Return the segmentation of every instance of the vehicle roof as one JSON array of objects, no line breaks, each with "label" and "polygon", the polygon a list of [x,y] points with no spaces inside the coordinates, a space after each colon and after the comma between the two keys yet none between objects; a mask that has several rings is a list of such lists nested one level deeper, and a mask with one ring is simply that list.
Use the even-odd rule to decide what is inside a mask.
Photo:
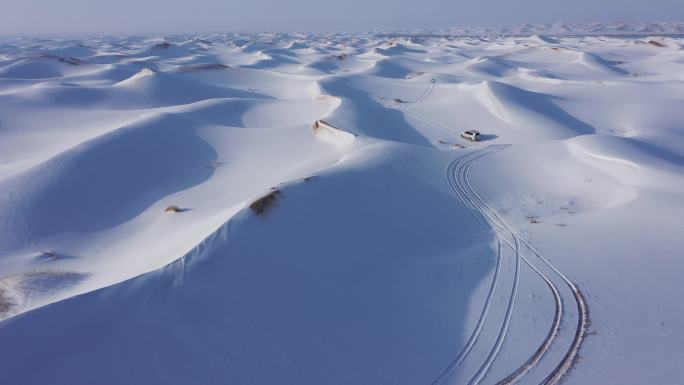
[{"label": "vehicle roof", "polygon": [[479,131],[475,130],[468,130],[466,131],[465,132],[465,133],[472,134],[479,134]]}]

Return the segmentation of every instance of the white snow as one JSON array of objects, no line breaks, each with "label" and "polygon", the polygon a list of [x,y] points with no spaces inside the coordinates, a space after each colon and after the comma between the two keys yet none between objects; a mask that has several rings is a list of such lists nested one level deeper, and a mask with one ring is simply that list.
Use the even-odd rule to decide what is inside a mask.
[{"label": "white snow", "polygon": [[[679,23],[620,23],[426,31],[420,34],[218,34],[157,37],[7,38],[0,40],[0,378],[2,384],[126,383],[343,384],[626,384],[677,384],[684,340],[684,313],[680,304],[684,223],[684,40]],[[481,132],[482,142],[464,141],[458,133],[472,128]]]}]

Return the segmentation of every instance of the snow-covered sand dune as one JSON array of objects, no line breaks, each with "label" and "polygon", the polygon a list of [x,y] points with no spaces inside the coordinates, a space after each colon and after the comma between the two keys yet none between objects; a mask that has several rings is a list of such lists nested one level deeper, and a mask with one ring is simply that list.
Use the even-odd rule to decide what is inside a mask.
[{"label": "snow-covered sand dune", "polygon": [[[71,39],[5,38],[0,44],[0,384],[130,383],[341,384],[567,384],[676,384],[684,339],[684,315],[679,300],[684,242],[684,39],[677,36],[588,37],[600,27],[585,26],[572,33],[502,37],[458,37],[447,34],[395,35],[218,34],[191,36]],[[466,129],[480,130],[482,142],[468,142],[458,134]]]}]

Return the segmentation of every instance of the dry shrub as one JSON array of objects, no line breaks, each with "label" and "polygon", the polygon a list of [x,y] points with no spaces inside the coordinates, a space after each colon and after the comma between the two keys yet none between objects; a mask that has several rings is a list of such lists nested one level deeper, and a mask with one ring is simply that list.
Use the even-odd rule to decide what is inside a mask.
[{"label": "dry shrub", "polygon": [[320,129],[322,125],[326,125],[332,127],[329,123],[323,120],[316,120],[312,126],[313,131],[316,132]]},{"label": "dry shrub", "polygon": [[258,199],[250,204],[249,207],[255,214],[259,216],[263,215],[266,211],[274,205],[277,199],[280,194],[279,190],[275,189],[268,194]]},{"label": "dry shrub", "polygon": [[166,208],[164,212],[166,213],[170,212],[177,213],[182,212],[182,211],[179,207],[175,205],[171,205]]},{"label": "dry shrub", "polygon": [[664,44],[657,41],[651,40],[647,42],[649,43],[648,44],[658,47],[662,48],[666,46]]},{"label": "dry shrub", "polygon": [[399,98],[395,98],[392,100],[396,103],[408,103],[408,102],[403,100]]}]

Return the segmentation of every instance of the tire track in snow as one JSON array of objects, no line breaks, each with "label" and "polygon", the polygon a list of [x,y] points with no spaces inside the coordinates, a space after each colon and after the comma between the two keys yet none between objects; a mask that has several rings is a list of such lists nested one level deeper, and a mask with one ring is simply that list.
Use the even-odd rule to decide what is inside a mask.
[{"label": "tire track in snow", "polygon": [[[473,332],[460,353],[434,381],[432,385],[440,384],[450,376],[473,348],[481,332],[491,304],[491,299],[499,278],[502,240],[516,252],[516,273],[519,273],[519,257],[542,278],[552,293],[556,308],[552,325],[546,337],[538,349],[524,364],[502,380],[497,385],[514,384],[538,364],[559,333],[563,311],[561,297],[558,289],[550,278],[545,275],[524,256],[520,253],[517,233],[482,199],[469,182],[467,177],[470,166],[475,160],[508,147],[508,145],[491,145],[476,151],[476,155],[466,162],[464,160],[469,154],[452,162],[446,175],[451,186],[466,206],[470,208],[478,221],[484,224],[475,212],[491,220],[493,224],[512,236],[515,246],[511,245],[505,238],[501,238],[499,233],[489,223],[484,225],[491,227],[497,234],[497,269],[481,315]],[[544,385],[556,384],[571,367],[577,356],[586,328],[588,319],[585,301],[576,286],[557,270],[524,240],[520,239],[525,246],[560,277],[573,293],[578,309],[578,324],[572,346],[561,362],[544,381]],[[407,108],[428,99],[434,89],[435,79],[430,79],[423,93],[413,102],[398,109],[420,120],[458,137],[459,134],[446,125],[412,111]],[[503,343],[503,336],[495,346],[493,357],[488,357],[485,365],[479,369],[474,378],[476,384],[482,381]],[[453,175],[460,164],[465,171],[461,175],[462,186],[468,186],[459,192],[459,185]],[[495,215],[496,220],[485,213],[484,207]],[[502,327],[505,336],[510,319]],[[475,201],[479,201],[480,205],[469,200],[468,195]],[[517,289],[517,276],[515,286]]]},{"label": "tire track in snow", "polygon": [[[486,223],[497,235],[497,241],[500,247],[502,241],[510,247],[518,252],[520,243],[527,249],[568,286],[576,302],[578,314],[577,327],[570,347],[561,360],[545,378],[541,384],[548,385],[556,384],[572,367],[586,332],[588,321],[588,310],[582,294],[576,286],[526,241],[519,236],[482,198],[469,183],[468,174],[471,164],[476,160],[482,157],[501,150],[508,146],[495,146],[491,145],[452,161],[447,169],[447,180],[459,197],[477,218],[476,213],[480,214]],[[556,310],[552,326],[542,344],[524,364],[497,384],[511,384],[515,383],[536,366],[548,350],[558,334],[562,312],[562,303],[559,291],[551,279],[545,275],[523,255],[516,254],[543,279],[552,292],[556,305]],[[469,384],[477,384],[482,381],[501,348],[507,327],[505,321],[495,345],[490,353],[474,375],[470,379]],[[432,384],[442,383],[455,369],[457,365],[453,362]],[[512,236],[514,245],[500,232],[506,232]],[[481,332],[481,328],[475,331],[477,335]],[[459,362],[463,360],[459,356]],[[479,218],[479,222],[484,224]]]},{"label": "tire track in snow", "polygon": [[[453,359],[445,369],[431,384],[432,385],[442,384],[445,379],[449,377],[462,362],[474,346],[483,328],[486,317],[491,307],[491,303],[498,283],[501,270],[501,263],[502,259],[501,250],[501,242],[497,237],[497,259],[494,276],[486,297],[485,304],[482,312],[472,333],[464,346],[457,356]],[[479,222],[480,218],[476,217]]]},{"label": "tire track in snow", "polygon": [[[512,248],[515,254],[515,264],[514,281],[512,290],[508,300],[504,320],[499,330],[493,347],[468,382],[469,385],[474,384],[479,384],[487,373],[500,351],[509,329],[515,303],[517,296],[519,286],[520,270],[520,246],[515,236],[511,233],[513,243]],[[470,207],[480,213],[485,218],[487,218],[486,214],[479,210],[478,204],[471,196],[466,187],[466,172],[472,162],[482,157],[504,149],[507,146],[498,146],[492,145],[476,151],[474,157],[468,157],[467,161],[459,160],[450,174],[458,193],[462,194],[469,203]],[[498,238],[511,246],[505,236],[495,228],[485,219],[488,225],[495,233]]]},{"label": "tire track in snow", "polygon": [[399,110],[404,110],[410,106],[413,105],[417,104],[421,102],[427,98],[432,92],[434,88],[435,80],[436,79],[430,79],[426,87],[423,92],[417,99],[412,102],[407,103],[402,106],[398,107]]},{"label": "tire track in snow", "polygon": [[[495,274],[485,301],[485,305],[474,330],[468,339],[464,347],[439,376],[433,381],[431,385],[438,385],[451,376],[456,369],[463,361],[475,345],[482,331],[497,286],[499,282],[502,256],[501,253],[501,239],[497,234],[497,263],[495,269]],[[422,94],[413,102],[399,108],[400,110],[413,116],[426,123],[434,126],[444,131],[448,134],[460,137],[458,133],[441,123],[414,112],[408,110],[408,107],[414,105],[427,99],[434,89],[435,79],[430,79],[426,88]],[[520,268],[518,247],[516,242],[516,259],[515,263],[516,269],[514,277],[513,289],[510,295],[504,322],[500,331],[500,336],[497,340],[497,345],[500,347],[503,342],[503,335],[507,332],[517,291]],[[489,226],[486,222],[476,214],[477,210],[475,206],[471,207],[469,202],[464,196],[459,193],[458,195],[466,206],[470,208],[472,215],[484,226]],[[457,192],[458,184],[456,181],[451,179],[455,173],[450,170],[447,174],[448,180],[453,190]],[[478,154],[473,160],[486,155],[489,151],[494,152],[504,148],[505,147],[487,146],[488,151],[482,154]],[[459,165],[462,159],[460,157],[458,162],[452,162],[449,167],[454,168]]]},{"label": "tire track in snow", "polygon": [[[582,294],[574,283],[570,280],[556,268],[531,245],[517,234],[494,209],[490,207],[474,189],[466,177],[465,181],[475,197],[479,200],[483,207],[493,213],[503,226],[511,231],[544,265],[550,269],[565,283],[572,293],[577,306],[578,315],[577,326],[570,349],[566,353],[561,361],[544,380],[541,384],[548,385],[556,384],[562,377],[571,368],[577,357],[582,342],[586,333],[588,322],[588,308],[585,300]],[[529,366],[527,370],[532,369]]]},{"label": "tire track in snow", "polygon": [[436,82],[437,81],[433,78],[429,80],[425,90],[414,102],[408,103],[403,106],[398,107],[399,110],[412,116],[420,120],[441,130],[450,135],[453,135],[457,137],[460,137],[459,133],[447,126],[439,122],[415,112],[409,110],[408,108],[424,101],[430,96],[434,89]]},{"label": "tire track in snow", "polygon": [[[563,312],[562,301],[558,290],[554,283],[535,266],[521,253],[520,256],[527,266],[528,266],[546,283],[553,295],[555,306],[554,319],[548,333],[541,345],[535,352],[523,365],[497,384],[512,384],[516,382],[521,378],[538,363],[553,341],[559,332],[561,319]],[[504,242],[512,249],[519,251],[518,248],[520,243],[517,235],[492,208],[487,205],[475,191],[469,181],[468,177],[470,168],[473,162],[481,157],[503,149],[509,146],[506,145],[501,146],[494,146],[496,150],[487,152],[468,161],[461,170],[459,180],[462,184],[462,189],[470,198],[473,206],[479,213],[488,219],[489,226],[495,226],[502,231],[510,234],[515,245],[513,245],[504,237]],[[479,383],[484,377],[485,373],[474,383]],[[488,365],[488,368],[493,363],[493,359]],[[491,229],[498,233],[496,229]]]},{"label": "tire track in snow", "polygon": [[[487,296],[483,310],[473,331],[465,345],[454,360],[451,361],[447,367],[432,383],[432,385],[441,384],[453,374],[456,369],[465,359],[475,345],[484,328],[485,321],[491,307],[491,302],[499,282],[502,258],[501,249],[502,239],[497,232],[497,263],[494,277]],[[499,149],[493,146],[489,146],[484,149],[477,152],[469,154],[451,163],[448,168],[447,175],[447,181],[478,222],[487,228],[489,226],[484,217],[480,216],[464,192],[459,191],[459,184],[455,179],[457,171],[466,157],[475,154],[477,158],[487,155],[490,152],[498,151]],[[498,331],[498,335],[496,345],[500,346],[508,329],[517,293],[520,266],[518,254],[516,254],[515,261],[515,271],[513,279],[513,287],[509,295],[504,320]]]}]

